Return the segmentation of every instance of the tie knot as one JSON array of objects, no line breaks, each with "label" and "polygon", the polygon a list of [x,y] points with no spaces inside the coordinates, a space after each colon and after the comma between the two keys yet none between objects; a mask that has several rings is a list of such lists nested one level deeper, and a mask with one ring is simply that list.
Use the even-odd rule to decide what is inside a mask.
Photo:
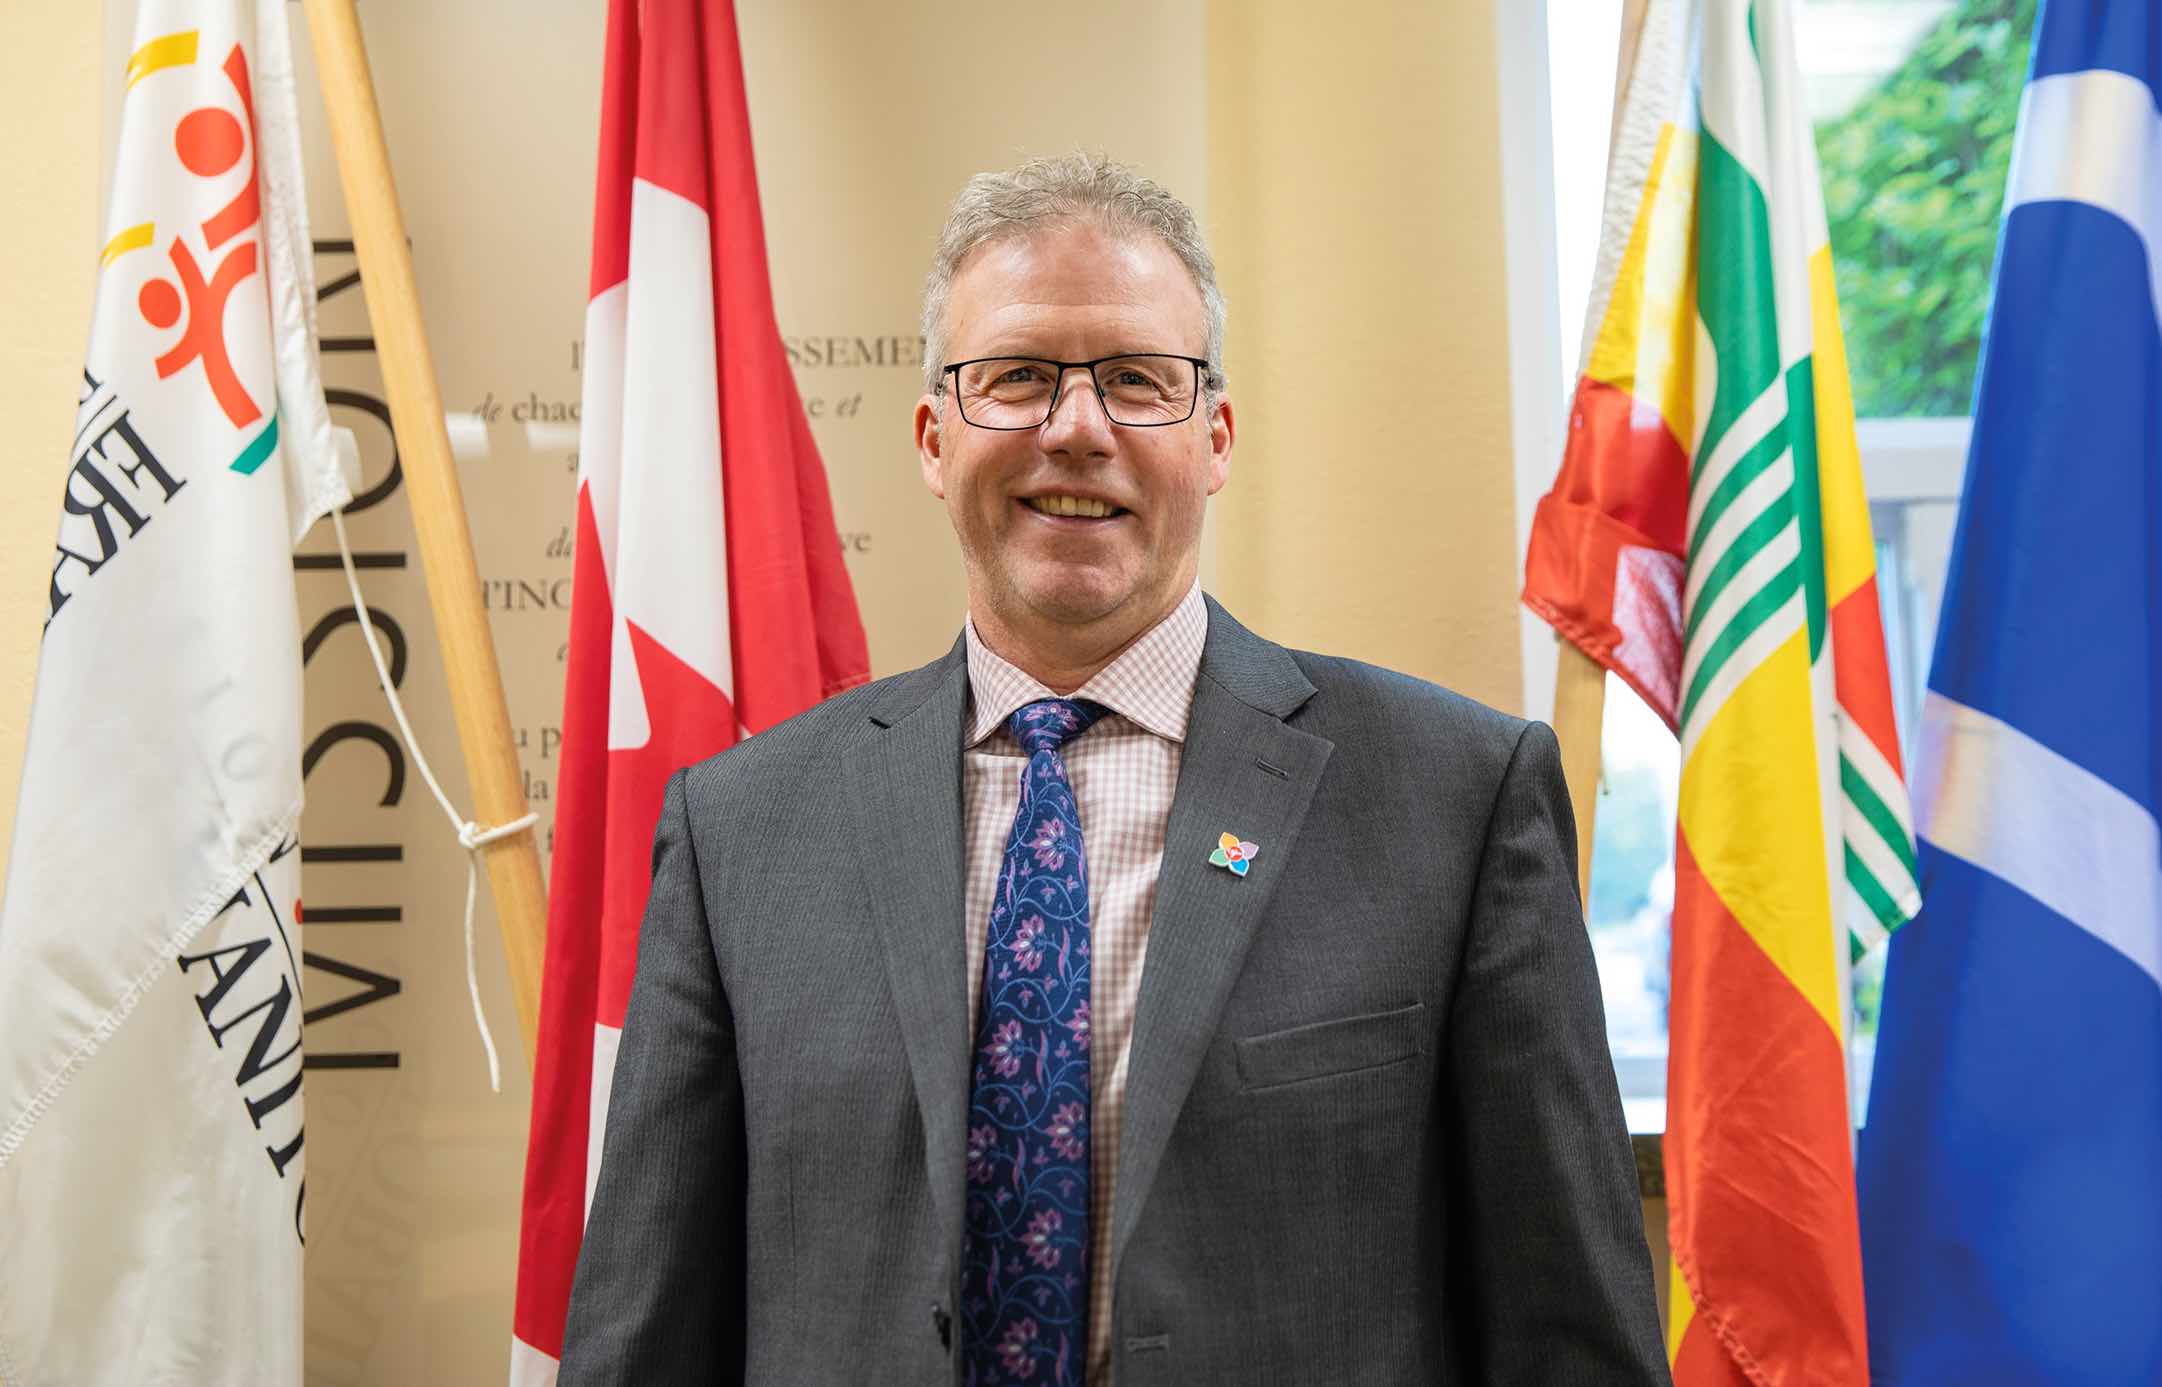
[{"label": "tie knot", "polygon": [[1041,751],[1056,750],[1067,741],[1085,731],[1108,711],[1104,706],[1086,700],[1048,699],[1026,704],[1009,718],[1008,728],[1024,749],[1032,755]]}]

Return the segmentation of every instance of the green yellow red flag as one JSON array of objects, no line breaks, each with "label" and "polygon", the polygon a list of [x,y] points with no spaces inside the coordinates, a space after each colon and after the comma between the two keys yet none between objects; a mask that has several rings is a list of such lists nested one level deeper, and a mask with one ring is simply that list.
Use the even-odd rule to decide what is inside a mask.
[{"label": "green yellow red flag", "polygon": [[1622,102],[1606,191],[1605,229],[1562,467],[1533,524],[1523,600],[1583,651],[1630,684],[1678,735],[1682,757],[1673,926],[1666,1162],[1674,1272],[1669,1348],[1678,1384],[1865,1384],[1868,1370],[1846,1065],[1848,963],[1919,908],[1914,856],[1822,197],[1794,47],[1793,0],[1650,0]]}]

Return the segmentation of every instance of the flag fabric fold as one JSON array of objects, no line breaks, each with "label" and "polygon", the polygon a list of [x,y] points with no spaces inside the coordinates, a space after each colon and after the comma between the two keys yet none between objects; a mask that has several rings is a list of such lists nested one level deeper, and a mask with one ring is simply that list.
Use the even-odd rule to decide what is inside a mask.
[{"label": "flag fabric fold", "polygon": [[1523,600],[1588,655],[1627,682],[1678,734],[1682,757],[1673,923],[1666,1164],[1674,1271],[1669,1347],[1680,1387],[1716,1383],[1852,1384],[1866,1380],[1866,1340],[1846,1076],[1847,964],[1918,908],[1912,844],[1821,192],[1795,55],[1792,0],[1651,0],[1624,91],[1607,184],[1604,233],[1562,469],[1534,516]]},{"label": "flag fabric fold", "polygon": [[0,1377],[13,1387],[69,1382],[300,1383],[305,1207],[298,890],[302,668],[290,549],[311,522],[351,497],[354,452],[332,429],[317,371],[313,282],[288,39],[282,0],[143,0],[128,68],[108,224],[70,454],[0,928],[0,1282]]},{"label": "flag fabric fold", "polygon": [[1860,1175],[1873,1367],[1881,1384],[1987,1381],[2013,1387],[2086,1387],[2162,1381],[2162,911],[2162,203],[2162,16],[2142,0],[2044,0],[2015,138],[1963,494],[1916,754],[1916,807],[1927,908],[1892,940]]},{"label": "flag fabric fold", "polygon": [[553,1382],[587,1203],[597,1174],[615,1047],[631,982],[663,786],[669,774],[869,677],[867,647],[835,530],[826,478],[781,343],[772,304],[734,9],[726,0],[610,0],[603,90],[564,729],[534,1104],[527,1162],[511,1378],[518,1387]]}]

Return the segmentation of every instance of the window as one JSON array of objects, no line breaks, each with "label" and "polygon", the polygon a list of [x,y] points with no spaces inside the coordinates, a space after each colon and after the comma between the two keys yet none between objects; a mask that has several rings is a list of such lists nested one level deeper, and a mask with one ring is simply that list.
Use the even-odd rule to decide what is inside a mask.
[{"label": "window", "polygon": [[[1969,403],[2036,0],[1800,0],[1796,33],[1825,191],[1878,556],[1878,579],[1902,738],[1911,737],[1926,679],[1966,450]],[[1624,684],[1609,676],[1588,915],[1622,1094],[1632,1132],[1664,1130],[1668,951],[1679,761],[1673,736]],[[1596,251],[1622,0],[1572,0],[1547,7],[1560,328],[1572,388]],[[1854,968],[1855,1030],[1850,1048],[1860,1112],[1865,1106],[1883,964],[1881,949]]]}]

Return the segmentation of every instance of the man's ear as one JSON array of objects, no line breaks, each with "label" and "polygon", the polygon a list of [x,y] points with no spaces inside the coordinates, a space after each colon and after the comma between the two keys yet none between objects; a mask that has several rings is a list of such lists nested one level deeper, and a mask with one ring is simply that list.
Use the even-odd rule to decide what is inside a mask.
[{"label": "man's ear", "polygon": [[1211,409],[1209,419],[1210,453],[1208,494],[1213,496],[1225,485],[1229,476],[1231,454],[1235,436],[1235,420],[1229,397],[1219,397]]},{"label": "man's ear", "polygon": [[943,478],[944,449],[941,431],[940,397],[927,393],[920,397],[914,413],[914,439],[925,484],[934,496],[944,499],[945,493]]}]

